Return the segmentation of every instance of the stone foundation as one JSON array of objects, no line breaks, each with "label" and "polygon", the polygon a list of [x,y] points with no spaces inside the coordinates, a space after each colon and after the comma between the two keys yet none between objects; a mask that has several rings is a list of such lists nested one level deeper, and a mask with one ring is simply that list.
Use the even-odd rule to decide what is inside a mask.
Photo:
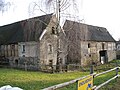
[{"label": "stone foundation", "polygon": [[36,57],[10,57],[9,60],[10,66],[13,68],[15,68],[27,70],[40,70],[39,62],[40,60]]}]

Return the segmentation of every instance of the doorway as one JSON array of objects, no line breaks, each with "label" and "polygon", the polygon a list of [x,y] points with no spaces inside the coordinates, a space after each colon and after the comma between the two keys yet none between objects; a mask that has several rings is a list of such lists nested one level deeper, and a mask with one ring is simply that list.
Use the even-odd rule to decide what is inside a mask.
[{"label": "doorway", "polygon": [[100,58],[100,62],[103,64],[108,62],[107,51],[105,50],[101,51],[99,51]]}]

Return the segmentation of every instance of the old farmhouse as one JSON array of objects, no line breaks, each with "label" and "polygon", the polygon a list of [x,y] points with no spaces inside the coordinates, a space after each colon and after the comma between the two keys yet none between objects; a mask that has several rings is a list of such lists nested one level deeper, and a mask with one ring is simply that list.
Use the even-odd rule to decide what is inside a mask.
[{"label": "old farmhouse", "polygon": [[[57,22],[56,16],[52,14],[47,14],[49,15],[45,15],[28,19],[0,27],[0,64],[2,63],[1,60],[6,59],[11,67],[19,68],[23,68],[33,70],[41,70],[45,68],[44,65],[62,65],[73,64],[86,65],[94,63],[101,63],[103,64],[110,61],[114,59],[116,59],[116,54],[115,47],[116,49],[115,41],[111,35],[109,33],[106,28],[89,25],[76,22],[68,20],[64,23],[63,29],[56,30],[57,26],[56,22]],[[47,67],[47,69],[51,69],[51,67]],[[58,67],[54,67],[55,70]]]},{"label": "old farmhouse", "polygon": [[67,20],[66,21],[63,27],[63,28],[66,34],[66,37],[68,41],[67,44],[68,42],[68,54],[66,63],[71,64],[75,64],[86,65],[94,63],[101,63],[103,64],[110,61],[114,59],[116,59],[116,50],[115,52],[116,46],[115,41],[111,35],[109,33],[106,28],[94,26],[81,23],[73,21]]},{"label": "old farmhouse", "polygon": [[[11,67],[24,68],[35,70],[39,70],[41,69],[41,65],[55,65],[58,63],[57,60],[57,51],[58,47],[57,42],[61,40],[58,40],[57,38],[57,34],[58,32],[56,30],[56,19],[55,15],[51,14],[47,14],[49,15],[45,15],[37,17],[32,18],[14,23],[0,27],[0,56],[1,58],[5,57],[5,58],[9,59],[9,63]],[[65,54],[62,54],[62,58],[61,55],[60,53],[59,56],[64,62]],[[58,45],[60,46],[64,48],[64,46],[62,45]]]}]

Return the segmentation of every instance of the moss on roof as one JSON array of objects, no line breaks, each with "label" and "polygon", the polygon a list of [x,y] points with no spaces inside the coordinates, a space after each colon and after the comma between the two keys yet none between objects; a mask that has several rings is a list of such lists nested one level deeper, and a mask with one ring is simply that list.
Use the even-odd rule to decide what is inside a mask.
[{"label": "moss on roof", "polygon": [[[99,41],[106,42],[115,42],[114,38],[113,38],[107,30],[106,28],[102,27],[94,26],[81,23],[73,21],[67,20],[66,21],[63,27],[64,31],[65,29],[66,35],[70,36],[69,35],[73,37],[71,38],[75,38],[76,37],[75,34],[77,35],[77,39],[82,40],[94,41],[98,41],[99,43]],[[71,32],[73,33],[70,33]]]},{"label": "moss on roof", "polygon": [[36,17],[21,21],[13,23],[8,25],[2,26],[0,28],[0,44],[4,44],[15,43],[29,41],[38,41],[40,36],[42,32],[47,26],[49,23],[52,16],[52,14],[47,14],[49,15],[45,15],[37,17]]}]

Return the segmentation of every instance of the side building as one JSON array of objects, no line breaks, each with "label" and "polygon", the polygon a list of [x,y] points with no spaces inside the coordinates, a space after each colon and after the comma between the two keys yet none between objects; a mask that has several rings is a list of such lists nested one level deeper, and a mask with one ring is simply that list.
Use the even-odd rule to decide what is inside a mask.
[{"label": "side building", "polygon": [[116,58],[119,59],[120,59],[120,41],[116,41]]},{"label": "side building", "polygon": [[74,64],[87,65],[101,63],[103,64],[108,62],[114,59],[116,59],[116,46],[115,41],[106,28],[95,26],[85,24],[73,21],[67,20],[66,21],[63,27],[63,28],[66,34],[66,38],[68,39],[68,52],[67,59],[66,63],[70,64]]}]

